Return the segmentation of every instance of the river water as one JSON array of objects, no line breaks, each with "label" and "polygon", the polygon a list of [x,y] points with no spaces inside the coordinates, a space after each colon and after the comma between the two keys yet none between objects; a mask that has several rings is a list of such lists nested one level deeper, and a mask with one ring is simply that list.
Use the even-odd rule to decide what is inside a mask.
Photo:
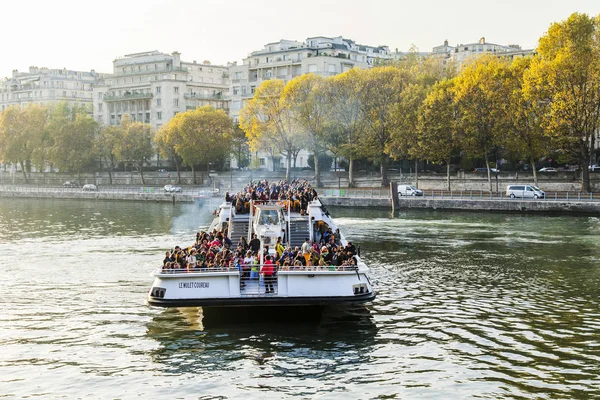
[{"label": "river water", "polygon": [[189,244],[198,228],[209,225],[213,206],[63,200],[5,199],[0,200],[0,263],[2,267],[0,321],[0,398],[250,398],[279,399],[288,397],[334,399],[429,398],[510,398],[600,398],[600,219],[595,217],[520,215],[418,211],[396,213],[350,209],[330,209],[347,237],[360,245],[380,294],[368,308],[326,311],[318,321],[281,322],[260,318],[203,325],[200,309],[158,309],[145,306],[144,297],[152,280],[149,274],[169,247]]}]

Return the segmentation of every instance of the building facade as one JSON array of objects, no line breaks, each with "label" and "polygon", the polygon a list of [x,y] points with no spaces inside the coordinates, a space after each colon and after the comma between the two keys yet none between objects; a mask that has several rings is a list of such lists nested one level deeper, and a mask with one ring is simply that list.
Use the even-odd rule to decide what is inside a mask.
[{"label": "building facade", "polygon": [[442,44],[433,48],[432,54],[454,62],[458,65],[462,64],[468,60],[484,54],[490,54],[502,57],[515,58],[533,55],[534,49],[522,49],[520,45],[513,44],[507,45],[501,45],[486,42],[485,37],[481,37],[479,41],[475,43],[461,44],[454,46],[450,46],[447,40]]},{"label": "building facade", "polygon": [[239,112],[244,106],[244,102],[253,96],[255,90],[264,80],[277,79],[288,81],[298,76],[309,73],[313,73],[323,76],[330,76],[338,74],[357,66],[363,68],[369,68],[375,64],[377,59],[390,59],[390,52],[388,46],[369,46],[357,44],[353,41],[342,37],[326,37],[318,36],[309,38],[303,42],[288,40],[281,40],[277,42],[267,43],[262,50],[252,52],[244,59],[241,65],[234,64],[230,68],[230,75],[231,117],[236,121],[239,117]]},{"label": "building facade", "polygon": [[93,88],[94,108],[94,118],[100,123],[106,125],[118,125],[124,114],[129,114],[133,120],[150,124],[153,129],[158,129],[178,113],[206,105],[229,112],[228,104],[229,77],[228,66],[212,65],[208,60],[201,63],[181,61],[180,53],[167,54],[155,51],[126,55],[113,61],[113,74],[105,77],[104,81]]},{"label": "building facade", "polygon": [[27,105],[34,104],[42,106],[48,106],[55,103],[65,102],[70,106],[85,107],[91,114],[93,102],[93,87],[103,79],[103,75],[92,70],[88,72],[63,69],[55,69],[30,67],[27,73],[14,70],[11,77],[0,82],[0,111],[4,111],[7,107],[14,106],[26,107]]}]

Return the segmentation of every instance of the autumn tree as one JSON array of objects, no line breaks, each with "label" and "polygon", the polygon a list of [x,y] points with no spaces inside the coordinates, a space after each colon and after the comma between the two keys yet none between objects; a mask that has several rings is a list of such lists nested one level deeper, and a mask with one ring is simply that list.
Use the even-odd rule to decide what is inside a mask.
[{"label": "autumn tree", "polygon": [[349,160],[349,187],[354,186],[354,162],[361,153],[361,136],[365,131],[366,120],[362,111],[360,93],[360,78],[363,72],[356,67],[343,73],[327,79],[325,86],[325,102],[330,109],[329,122],[326,127],[325,142],[331,152],[337,156],[341,156]]},{"label": "autumn tree", "polygon": [[117,144],[115,149],[115,153],[119,161],[132,163],[139,171],[142,184],[146,184],[143,173],[143,167],[147,160],[153,156],[154,152],[152,145],[153,136],[151,130],[150,125],[139,122],[134,122],[128,114],[124,114],[121,119],[120,126],[123,131],[122,141]]},{"label": "autumn tree", "polygon": [[100,158],[101,163],[107,168],[109,175],[109,182],[112,186],[113,180],[112,172],[116,169],[119,161],[116,154],[116,150],[119,144],[123,139],[124,128],[121,126],[110,125],[100,128],[94,143],[95,154]]},{"label": "autumn tree", "polygon": [[181,183],[181,165],[183,161],[181,157],[176,150],[177,145],[181,143],[181,138],[177,131],[169,128],[169,123],[165,124],[155,133],[154,140],[160,154],[164,157],[173,161],[176,167],[177,177],[177,183]]},{"label": "autumn tree", "polygon": [[286,157],[286,180],[290,181],[292,156],[305,142],[303,132],[293,115],[293,111],[282,102],[282,95],[285,84],[280,80],[266,80],[255,91],[254,96],[240,112],[240,127],[245,131],[250,147],[254,151],[263,148],[271,147],[277,150]]},{"label": "autumn tree", "polygon": [[548,104],[540,102],[526,95],[524,88],[524,78],[530,71],[533,58],[521,58],[513,61],[510,67],[510,96],[507,100],[508,115],[511,122],[504,145],[509,151],[523,159],[528,160],[531,164],[533,173],[534,183],[538,184],[536,161],[552,150],[552,141],[546,136],[541,124],[542,118],[547,109]]},{"label": "autumn tree", "polygon": [[537,51],[539,55],[532,62],[531,69],[525,76],[525,93],[528,100],[547,106],[541,120],[541,125],[547,135],[565,151],[578,161],[583,168],[582,190],[591,191],[588,166],[591,160],[597,133],[600,129],[600,16],[594,18],[584,14],[574,13],[566,20],[552,24],[545,35],[541,37]]},{"label": "autumn tree", "polygon": [[159,141],[164,141],[173,145],[175,151],[182,159],[185,164],[192,168],[195,184],[196,180],[195,166],[199,164],[207,164],[219,161],[229,156],[231,152],[233,125],[231,120],[223,110],[216,110],[208,105],[176,115],[171,119],[159,136]]},{"label": "autumn tree", "polygon": [[361,136],[361,153],[380,164],[383,187],[389,185],[387,169],[390,157],[390,150],[389,146],[392,140],[394,130],[397,129],[397,115],[394,111],[401,99],[401,94],[407,82],[406,73],[398,68],[387,66],[364,71],[360,75],[360,98],[361,112],[365,120],[365,134]]},{"label": "autumn tree", "polygon": [[421,106],[419,111],[416,149],[421,158],[431,160],[435,162],[446,162],[446,177],[448,190],[450,190],[450,159],[456,148],[456,144],[458,121],[458,114],[457,107],[454,101],[453,90],[454,80],[443,80],[435,85],[425,98]]},{"label": "autumn tree", "polygon": [[27,174],[34,153],[42,147],[44,133],[46,128],[47,114],[45,109],[36,105],[30,105],[24,109],[16,107],[9,107],[0,114],[0,158],[4,162],[15,163],[20,164],[26,183],[29,183],[29,177]]},{"label": "autumn tree", "polygon": [[76,172],[80,181],[80,176],[81,170],[91,162],[97,156],[94,152],[96,138],[98,131],[98,124],[89,116],[80,114],[76,116],[74,121],[69,121],[53,132],[53,145],[50,151],[50,159],[60,170]]},{"label": "autumn tree", "polygon": [[302,129],[305,134],[306,145],[309,151],[313,154],[314,166],[314,177],[317,187],[322,187],[320,171],[319,158],[326,150],[325,139],[326,130],[331,111],[326,102],[325,78],[314,74],[305,74],[295,78],[286,84],[282,94],[282,102],[283,106],[290,109],[297,125]]},{"label": "autumn tree", "polygon": [[472,157],[479,157],[484,158],[487,170],[487,175],[490,192],[492,187],[490,169],[490,157],[492,153],[504,140],[504,136],[509,129],[509,121],[507,113],[506,103],[510,95],[509,74],[510,74],[508,61],[492,55],[483,55],[464,66],[460,74],[456,78],[452,89],[459,113],[459,133],[458,137],[460,147]]}]

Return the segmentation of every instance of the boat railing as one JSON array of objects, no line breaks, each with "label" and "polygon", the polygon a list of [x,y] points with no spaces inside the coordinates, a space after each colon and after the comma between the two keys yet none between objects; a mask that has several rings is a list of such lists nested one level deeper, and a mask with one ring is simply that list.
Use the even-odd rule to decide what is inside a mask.
[{"label": "boat railing", "polygon": [[[234,267],[213,267],[209,268],[205,267],[187,268],[176,268],[158,267],[154,273],[165,274],[204,273],[229,272],[238,272],[244,274],[248,273],[252,276],[254,271],[258,277],[260,270],[265,264],[241,264],[240,268]],[[355,271],[359,268],[355,265],[331,266],[281,266],[273,265],[275,274],[282,271],[313,272],[326,272]]]}]

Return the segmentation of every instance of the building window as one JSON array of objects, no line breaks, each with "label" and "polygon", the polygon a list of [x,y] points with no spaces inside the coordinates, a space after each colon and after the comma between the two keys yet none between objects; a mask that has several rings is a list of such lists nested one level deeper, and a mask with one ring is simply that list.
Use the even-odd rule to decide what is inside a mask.
[{"label": "building window", "polygon": [[103,111],[103,105],[104,104],[100,103],[98,105],[98,111],[101,112]]},{"label": "building window", "polygon": [[176,86],[172,89],[174,89],[174,94],[179,94],[179,88],[180,87]]},{"label": "building window", "polygon": [[162,112],[160,111],[158,112],[157,113],[157,120],[162,120]]},{"label": "building window", "polygon": [[178,107],[179,105],[179,99],[173,99],[173,105],[174,107]]},{"label": "building window", "polygon": [[239,87],[233,87],[233,95],[238,95],[239,93]]},{"label": "building window", "polygon": [[161,94],[161,88],[162,87],[158,86],[156,88],[156,94]]},{"label": "building window", "polygon": [[156,103],[157,107],[161,107],[161,98],[157,98],[156,101]]}]

